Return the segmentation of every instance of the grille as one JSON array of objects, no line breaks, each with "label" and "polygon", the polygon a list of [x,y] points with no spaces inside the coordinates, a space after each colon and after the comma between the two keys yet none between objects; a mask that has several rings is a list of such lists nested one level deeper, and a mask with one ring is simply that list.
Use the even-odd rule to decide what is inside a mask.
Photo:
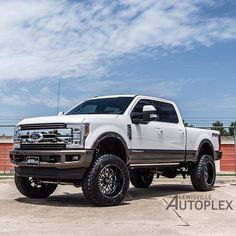
[{"label": "grille", "polygon": [[66,128],[66,124],[62,123],[47,123],[43,124],[34,124],[20,125],[20,130],[29,130],[44,129],[61,129]]},{"label": "grille", "polygon": [[[36,147],[33,145],[37,145],[37,147],[43,148],[47,145],[51,145],[52,147],[60,145],[67,144],[71,144],[73,139],[72,134],[72,129],[68,128],[52,129],[53,128],[47,129],[43,128],[45,129],[40,129],[28,130],[30,129],[24,130],[18,130],[15,135],[15,142],[24,145],[28,148],[29,147]],[[34,134],[38,135],[39,139],[34,139],[32,138],[32,134]]]},{"label": "grille", "polygon": [[20,147],[21,150],[61,150],[66,149],[66,145],[64,144],[45,144],[47,145],[43,144],[21,144]]},{"label": "grille", "polygon": [[[72,138],[72,136],[68,134],[64,135],[55,133],[49,134],[42,133],[43,137],[42,141],[40,142],[45,143],[70,143]],[[31,142],[26,140],[30,140],[30,134],[24,134],[20,136],[20,137],[23,142]]]},{"label": "grille", "polygon": [[19,144],[21,150],[61,150],[66,149],[66,145],[68,144],[72,144],[73,142],[73,132],[72,128],[67,128],[67,125],[63,123],[45,123],[43,124],[32,124],[22,125],[21,124],[20,129],[16,130],[14,140],[15,144]]}]

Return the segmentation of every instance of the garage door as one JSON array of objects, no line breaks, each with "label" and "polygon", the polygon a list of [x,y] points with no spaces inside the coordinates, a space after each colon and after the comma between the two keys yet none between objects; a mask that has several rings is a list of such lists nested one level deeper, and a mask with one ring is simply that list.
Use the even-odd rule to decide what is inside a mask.
[{"label": "garage door", "polygon": [[223,171],[235,171],[235,167],[234,154],[234,145],[232,144],[223,144],[221,150],[222,148],[223,154],[223,156],[220,162],[220,170]]}]

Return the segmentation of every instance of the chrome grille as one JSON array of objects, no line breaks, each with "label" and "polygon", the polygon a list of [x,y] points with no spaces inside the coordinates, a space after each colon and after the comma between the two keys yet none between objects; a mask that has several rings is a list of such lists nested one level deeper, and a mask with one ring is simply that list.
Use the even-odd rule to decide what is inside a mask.
[{"label": "chrome grille", "polygon": [[[68,144],[72,144],[73,139],[72,130],[71,128],[55,128],[53,127],[49,128],[49,124],[44,124],[43,128],[41,124],[40,124],[33,125],[28,125],[23,127],[21,126],[17,131],[16,129],[15,138],[15,143],[20,144],[20,148],[26,150],[32,150],[34,149],[39,150],[41,149],[48,150],[50,149],[57,150],[65,149],[67,143]],[[41,137],[38,139],[34,137],[38,137],[36,136]],[[36,127],[39,128],[40,126],[40,129],[36,129]],[[66,125],[63,126],[66,127]]]}]

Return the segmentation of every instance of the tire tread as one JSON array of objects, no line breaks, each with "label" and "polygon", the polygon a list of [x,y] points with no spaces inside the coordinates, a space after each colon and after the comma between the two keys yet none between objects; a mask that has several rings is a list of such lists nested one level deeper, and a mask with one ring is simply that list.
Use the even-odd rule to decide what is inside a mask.
[{"label": "tire tread", "polygon": [[[92,165],[88,171],[85,177],[82,182],[82,190],[84,194],[85,197],[93,204],[99,206],[111,206],[118,205],[124,198],[127,191],[129,187],[129,175],[128,170],[125,163],[119,158],[116,156],[108,154],[105,155],[97,157]],[[122,170],[125,177],[126,181],[124,188],[124,191],[120,194],[118,198],[115,199],[102,197],[98,194],[98,190],[96,186],[96,180],[97,172],[100,166],[102,166],[105,162],[109,162],[117,165],[122,167]]]},{"label": "tire tread", "polygon": [[44,185],[44,187],[43,189],[39,189],[33,188],[30,184],[29,179],[30,178],[17,176],[15,174],[15,183],[17,188],[21,194],[29,198],[45,198],[49,196],[54,192],[57,187],[57,185],[55,184],[50,184]]},{"label": "tire tread", "polygon": [[131,170],[130,173],[130,180],[132,184],[135,188],[148,188],[151,184],[153,179],[153,175],[152,178],[149,182],[143,181],[142,177],[142,173],[138,171],[135,170]]},{"label": "tire tread", "polygon": [[[200,191],[209,191],[213,188],[215,180],[215,165],[212,157],[208,155],[205,155],[201,156],[198,162],[194,164],[192,169],[191,172],[191,181],[193,186],[195,190]],[[214,170],[214,180],[210,187],[208,184],[207,184],[204,178],[204,169],[207,162],[209,162],[209,161],[213,162]]]}]

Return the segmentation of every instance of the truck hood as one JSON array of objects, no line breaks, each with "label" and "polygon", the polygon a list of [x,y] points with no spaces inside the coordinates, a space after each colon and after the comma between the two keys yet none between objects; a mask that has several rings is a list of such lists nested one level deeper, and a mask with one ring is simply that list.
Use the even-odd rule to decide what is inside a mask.
[{"label": "truck hood", "polygon": [[78,123],[91,122],[92,120],[103,119],[115,119],[120,115],[114,114],[115,115],[111,114],[106,115],[102,114],[100,115],[70,115],[52,116],[38,117],[32,118],[28,118],[23,120],[18,123],[18,125],[33,124],[56,123],[62,123],[73,124]]}]

